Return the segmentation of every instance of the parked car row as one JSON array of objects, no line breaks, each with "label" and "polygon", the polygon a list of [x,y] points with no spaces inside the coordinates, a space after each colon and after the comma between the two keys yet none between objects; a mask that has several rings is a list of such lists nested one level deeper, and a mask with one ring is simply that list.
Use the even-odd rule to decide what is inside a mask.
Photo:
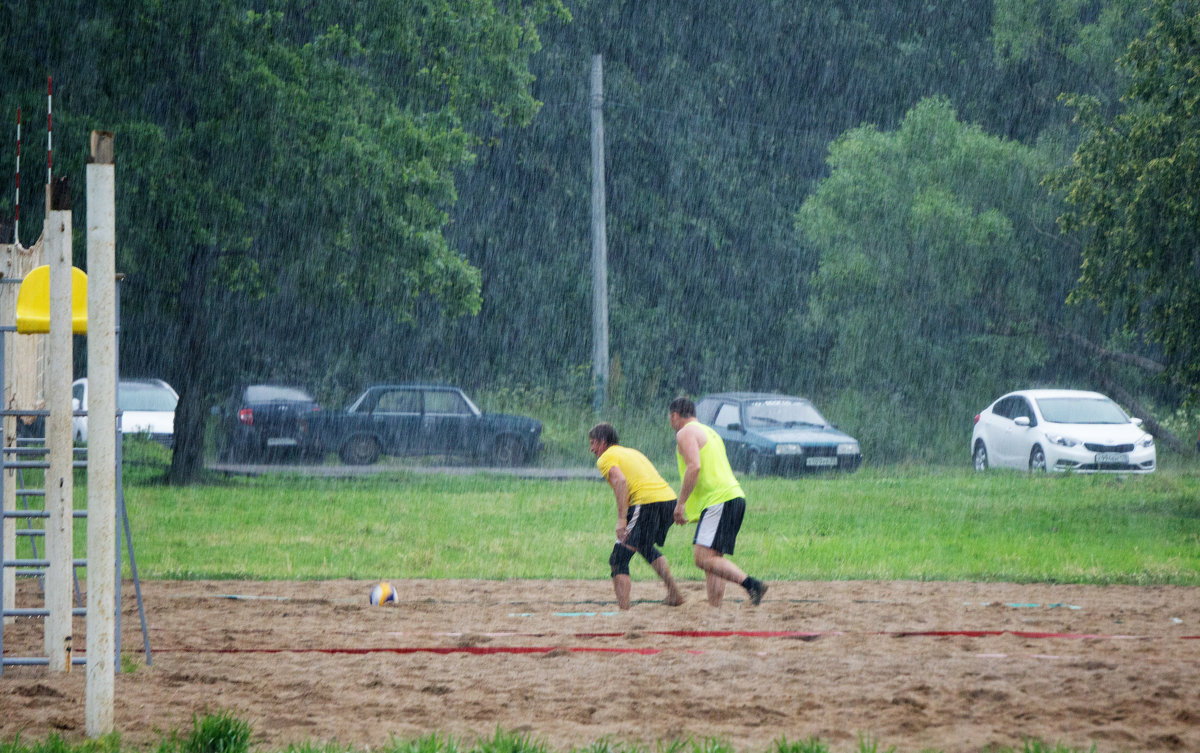
[{"label": "parked car row", "polygon": [[284,452],[302,457],[318,458],[334,452],[347,465],[370,465],[383,456],[413,456],[448,455],[503,466],[522,465],[534,460],[541,451],[541,422],[526,417],[486,413],[480,410],[461,389],[445,385],[423,384],[376,385],[368,388],[344,410],[326,410],[305,390],[289,385],[257,384],[242,387],[219,411],[222,415],[222,460],[252,462],[282,456]]},{"label": "parked car row", "polygon": [[[482,412],[461,389],[449,385],[407,383],[370,386],[343,411],[327,411],[302,387],[280,384],[241,385],[217,412],[221,415],[221,459],[249,463],[289,455],[313,459],[334,452],[347,465],[373,464],[382,456],[450,455],[502,466],[525,465],[541,453],[542,423],[529,417]],[[1031,471],[1149,473],[1156,470],[1156,445],[1140,419],[1129,416],[1118,404],[1099,392],[1059,389],[1029,389],[1004,394],[975,415],[970,447],[974,469],[1011,468]],[[854,472],[863,460],[860,442],[831,423],[805,398],[775,393],[723,392],[705,395],[696,401],[697,418],[722,436],[733,469],[752,475],[791,475],[828,471]],[[122,433],[144,435],[169,447],[173,445],[174,412],[179,398],[174,389],[162,379],[121,379],[117,387]],[[74,440],[87,442],[88,379],[73,382],[73,421]]]}]

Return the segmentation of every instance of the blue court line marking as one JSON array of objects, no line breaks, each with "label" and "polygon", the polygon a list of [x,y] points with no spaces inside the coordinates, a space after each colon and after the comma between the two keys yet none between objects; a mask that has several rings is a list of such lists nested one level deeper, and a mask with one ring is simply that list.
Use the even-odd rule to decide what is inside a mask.
[{"label": "blue court line marking", "polygon": [[563,617],[583,617],[606,616],[613,616],[620,613],[616,611],[610,611],[608,612],[554,612],[552,616]]},{"label": "blue court line marking", "polygon": [[[585,617],[608,616],[614,616],[621,613],[618,611],[607,611],[605,612],[554,612],[550,615],[557,617]],[[508,617],[533,617],[535,613],[509,613]]]},{"label": "blue court line marking", "polygon": [[[1064,608],[1072,610],[1081,610],[1083,607],[1064,603],[1051,603],[1047,604],[1033,603],[1005,603],[1002,605],[1014,608]],[[965,605],[970,605],[977,604],[981,606],[992,606],[994,602],[969,602],[964,602]]]}]

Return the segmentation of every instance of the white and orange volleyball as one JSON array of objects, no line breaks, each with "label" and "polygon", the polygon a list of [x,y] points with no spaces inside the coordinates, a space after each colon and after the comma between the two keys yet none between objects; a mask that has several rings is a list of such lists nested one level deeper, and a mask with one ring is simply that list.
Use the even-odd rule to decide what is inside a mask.
[{"label": "white and orange volleyball", "polygon": [[397,594],[395,589],[386,581],[382,581],[373,586],[369,595],[369,601],[371,605],[377,606],[397,601]]}]

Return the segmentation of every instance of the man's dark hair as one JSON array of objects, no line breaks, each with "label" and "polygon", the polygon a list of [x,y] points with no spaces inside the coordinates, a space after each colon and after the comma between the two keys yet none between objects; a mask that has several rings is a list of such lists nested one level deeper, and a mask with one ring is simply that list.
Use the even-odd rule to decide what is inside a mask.
[{"label": "man's dark hair", "polygon": [[610,446],[620,444],[616,430],[610,423],[603,422],[595,425],[588,433],[588,438],[594,440],[598,441]]},{"label": "man's dark hair", "polygon": [[669,408],[669,412],[678,414],[682,418],[696,417],[695,407],[694,403],[689,398],[683,397],[678,397],[671,402]]}]

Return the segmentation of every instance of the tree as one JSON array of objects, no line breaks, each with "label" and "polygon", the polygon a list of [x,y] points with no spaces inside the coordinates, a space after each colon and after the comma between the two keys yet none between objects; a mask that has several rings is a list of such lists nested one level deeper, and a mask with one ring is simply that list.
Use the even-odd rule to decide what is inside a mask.
[{"label": "tree", "polygon": [[[810,325],[823,348],[818,357],[832,382],[851,385],[869,398],[861,404],[888,406],[893,422],[874,415],[868,425],[896,423],[924,431],[936,431],[929,418],[967,413],[1018,379],[1030,378],[1052,363],[1049,342],[1042,335],[1044,322],[1061,321],[1066,286],[1077,259],[1068,246],[1043,231],[1052,225],[1054,209],[1038,182],[1054,163],[1054,154],[987,135],[978,127],[960,122],[947,99],[934,97],[913,107],[895,132],[882,132],[868,125],[847,132],[830,146],[830,173],[805,202],[796,218],[802,242],[818,249],[820,260],[812,285]],[[883,453],[902,453],[901,436],[879,440]]]},{"label": "tree", "polygon": [[1181,386],[1193,401],[1200,397],[1200,235],[1200,63],[1200,1],[1156,0],[1151,7],[1151,26],[1145,36],[1133,42],[1120,62],[1131,78],[1118,115],[1106,118],[1097,98],[1079,95],[1067,98],[1086,134],[1071,164],[1056,175],[1052,183],[1071,206],[1060,218],[1063,229],[1087,231],[1081,270],[1073,301],[1093,300],[1124,315],[1129,330],[1161,348],[1165,359],[1164,378]]},{"label": "tree", "polygon": [[55,112],[57,126],[65,108],[67,133],[89,124],[116,132],[118,148],[118,266],[129,278],[123,287],[122,368],[165,375],[180,391],[170,480],[181,483],[194,479],[202,467],[204,426],[210,398],[246,358],[259,336],[243,337],[251,322],[259,333],[270,326],[252,304],[282,295],[292,304],[273,328],[298,335],[309,322],[354,307],[380,313],[374,320],[395,322],[411,315],[420,300],[432,296],[445,314],[474,313],[480,305],[480,274],[446,240],[444,232],[455,196],[454,171],[471,161],[480,130],[496,124],[527,124],[539,106],[530,93],[529,59],[539,48],[537,25],[567,14],[558,0],[389,0],[364,4],[275,2],[246,4],[232,0],[172,3],[128,2],[22,4],[5,30],[3,67],[9,87],[30,80],[27,54],[36,49],[71,93]]}]

